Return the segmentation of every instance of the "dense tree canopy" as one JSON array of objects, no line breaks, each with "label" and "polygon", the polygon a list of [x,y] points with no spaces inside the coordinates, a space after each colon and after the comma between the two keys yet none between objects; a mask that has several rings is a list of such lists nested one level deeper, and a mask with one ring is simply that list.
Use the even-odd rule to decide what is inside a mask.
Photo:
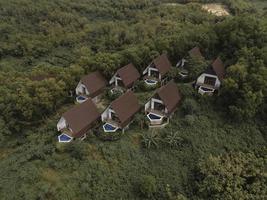
[{"label": "dense tree canopy", "polygon": [[[263,199],[266,195],[266,176],[265,172],[266,158],[263,151],[266,147],[267,131],[267,13],[263,8],[266,2],[259,0],[254,1],[244,0],[74,0],[12,0],[6,1],[0,0],[0,169],[0,199],[25,199],[29,200],[44,199],[176,199]],[[124,134],[116,134],[116,141],[108,142],[91,134],[84,142],[75,141],[70,145],[63,145],[56,143],[57,135],[56,124],[61,114],[72,106],[74,101],[73,93],[76,85],[82,76],[96,70],[100,70],[108,80],[115,70],[131,62],[142,72],[152,59],[162,53],[167,53],[173,66],[183,58],[188,58],[187,69],[190,75],[187,79],[178,78],[179,69],[173,68],[168,77],[175,79],[183,98],[177,111],[166,128],[152,131],[147,129],[146,117],[141,111],[136,117],[129,130]],[[212,97],[200,96],[192,86],[194,80],[217,56],[221,57],[226,67],[226,76],[218,93]],[[216,16],[202,9],[202,3],[219,3],[226,5],[230,12],[230,16]],[[140,80],[135,91],[142,105],[152,96],[155,88],[145,87]],[[195,46],[199,47],[205,59],[189,58],[187,52]],[[107,93],[105,99],[108,103],[115,98]]]}]

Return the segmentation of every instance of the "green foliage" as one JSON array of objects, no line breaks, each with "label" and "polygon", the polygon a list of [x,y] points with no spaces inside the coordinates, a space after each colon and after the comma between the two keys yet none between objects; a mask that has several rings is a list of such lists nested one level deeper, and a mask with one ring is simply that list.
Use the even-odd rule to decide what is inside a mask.
[{"label": "green foliage", "polygon": [[267,80],[267,70],[262,64],[261,68],[258,64],[259,71],[251,71],[250,67],[244,64],[237,64],[229,67],[227,73],[228,77],[224,80],[224,87],[222,91],[222,96],[228,97],[228,102],[224,101],[229,108],[230,113],[238,119],[244,119],[253,117],[257,113],[258,113],[261,106],[264,102],[264,99],[267,94],[266,92],[267,82],[262,80]]},{"label": "green foliage", "polygon": [[258,156],[253,153],[232,153],[219,156],[211,156],[205,160],[200,163],[200,173],[203,178],[199,184],[199,191],[204,199],[264,199],[266,196],[267,187],[266,189],[267,178],[265,173],[266,161],[267,163],[266,156]]},{"label": "green foliage", "polygon": [[152,147],[157,148],[159,144],[160,140],[160,136],[158,132],[159,131],[153,130],[149,131],[145,131],[142,135],[141,133],[142,140],[142,143],[144,147],[149,149],[150,148]]},{"label": "green foliage", "polygon": [[108,100],[111,101],[115,100],[116,99],[122,95],[123,93],[123,92],[119,90],[115,90],[111,91],[111,88],[106,91],[106,95],[105,95]]},{"label": "green foliage", "polygon": [[181,108],[185,115],[189,115],[196,114],[199,110],[199,106],[197,102],[193,99],[186,98],[183,102]]},{"label": "green foliage", "polygon": [[141,177],[140,186],[140,192],[145,196],[151,198],[156,191],[157,189],[156,184],[156,180],[153,176],[149,175],[144,175],[146,176]]},{"label": "green foliage", "polygon": [[205,69],[207,69],[208,65],[206,61],[201,58],[197,57],[189,57],[188,62],[187,64],[186,62],[186,69],[188,70],[189,74],[189,79],[193,80],[197,80],[196,79]]},{"label": "green foliage", "polygon": [[[216,17],[201,9],[199,4],[178,4],[174,6],[167,1],[149,0],[89,0],[68,0],[50,1],[14,0],[6,1],[0,0],[0,93],[0,178],[0,199],[25,199],[29,200],[44,199],[152,199],[207,199],[207,191],[214,186],[225,189],[218,194],[217,190],[211,195],[215,198],[226,193],[229,189],[222,184],[229,183],[231,189],[236,188],[237,200],[242,195],[253,197],[265,189],[266,180],[262,173],[262,158],[255,153],[225,157],[228,152],[260,152],[266,145],[266,115],[267,111],[266,90],[266,80],[267,50],[266,46],[267,26],[264,13],[251,12],[246,1],[226,0],[234,16]],[[179,89],[185,100],[165,128],[157,131],[147,130],[145,115],[140,113],[125,134],[103,134],[99,130],[95,130],[99,137],[90,137],[82,142],[76,141],[69,145],[56,144],[57,134],[55,125],[60,116],[74,100],[68,94],[73,91],[81,76],[98,69],[109,79],[115,70],[131,62],[142,72],[155,56],[167,52],[172,64],[187,55],[188,50],[195,46],[199,46],[209,61],[220,55],[229,67],[219,95],[211,98],[200,97],[190,83],[178,83]],[[192,73],[191,81],[208,66],[208,62],[191,59],[189,63],[189,69]],[[147,88],[140,82],[135,92],[143,105],[152,95],[155,88]],[[201,168],[202,180],[195,176],[199,158],[205,158],[211,154],[216,162]],[[229,113],[246,120],[241,120],[239,124],[234,120],[229,121]],[[221,2],[214,0],[195,0],[202,3]],[[143,188],[144,194],[140,196],[140,183],[144,180]],[[173,69],[170,75],[175,78],[179,70]],[[217,171],[224,177],[224,181],[218,180]],[[199,182],[201,190],[196,191],[195,182]],[[232,170],[236,167],[242,169],[242,173]],[[151,176],[147,182],[143,176]],[[182,0],[175,2],[186,3],[190,2]],[[231,170],[224,170],[230,166]]]},{"label": "green foliage", "polygon": [[177,148],[183,146],[184,142],[184,140],[181,136],[180,138],[178,131],[174,132],[175,131],[170,131],[172,132],[169,132],[166,136],[164,140],[167,144],[168,145],[173,148]]}]

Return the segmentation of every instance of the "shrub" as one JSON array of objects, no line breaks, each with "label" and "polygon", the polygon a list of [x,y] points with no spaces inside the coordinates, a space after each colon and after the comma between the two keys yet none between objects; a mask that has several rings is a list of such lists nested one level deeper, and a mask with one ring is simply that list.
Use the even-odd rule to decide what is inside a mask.
[{"label": "shrub", "polygon": [[171,131],[170,130],[169,135],[168,133],[164,139],[164,142],[169,146],[173,148],[175,148],[183,146],[184,140],[183,138],[179,136],[178,131],[175,132]]},{"label": "shrub", "polygon": [[195,117],[192,115],[186,115],[184,118],[184,123],[188,126],[192,126],[195,122]]},{"label": "shrub", "polygon": [[158,147],[160,141],[160,137],[158,133],[159,132],[153,131],[146,131],[148,132],[143,132],[145,133],[141,134],[142,139],[142,143],[144,146],[145,147],[149,149],[149,148],[154,147]]},{"label": "shrub", "polygon": [[199,110],[199,106],[197,102],[193,99],[185,99],[185,100],[182,105],[182,110],[186,116],[187,115],[189,114],[191,115],[197,113]]},{"label": "shrub", "polygon": [[109,101],[112,101],[116,99],[124,93],[120,92],[122,91],[116,90],[112,92],[111,92],[110,88],[106,93],[106,96]]},{"label": "shrub", "polygon": [[77,141],[75,141],[66,146],[66,151],[69,152],[72,157],[76,159],[81,160],[87,155],[87,151],[86,144],[83,142]]},{"label": "shrub", "polygon": [[153,176],[149,175],[146,175],[141,177],[140,186],[140,192],[145,196],[149,198],[153,196],[153,195],[156,191],[156,180]]}]

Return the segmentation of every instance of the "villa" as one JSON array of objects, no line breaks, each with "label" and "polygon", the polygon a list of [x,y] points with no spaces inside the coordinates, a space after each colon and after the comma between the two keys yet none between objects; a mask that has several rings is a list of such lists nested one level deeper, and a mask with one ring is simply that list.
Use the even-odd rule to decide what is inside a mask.
[{"label": "villa", "polygon": [[143,72],[145,83],[150,86],[157,85],[155,84],[162,83],[160,84],[164,83],[166,75],[170,70],[172,65],[171,64],[166,54],[162,54],[153,60],[150,64]]},{"label": "villa", "polygon": [[169,83],[165,85],[158,89],[156,93],[145,105],[145,112],[150,122],[150,127],[162,127],[168,124],[169,123],[169,119],[178,107],[179,103],[181,100],[181,96],[177,86],[173,81],[170,81]]},{"label": "villa", "polygon": [[129,64],[125,66],[117,70],[117,71],[113,76],[110,81],[109,84],[112,85],[112,91],[117,90],[121,91],[122,92],[133,88],[135,82],[140,78],[140,74],[133,64]]},{"label": "villa", "polygon": [[71,109],[63,114],[59,121],[57,125],[57,130],[61,132],[62,134],[58,136],[58,141],[61,142],[70,142],[75,138],[81,139],[82,140],[86,138],[86,134],[90,131],[91,127],[92,129],[96,123],[100,118],[100,114],[96,106],[93,101],[89,98],[84,102],[75,106]]},{"label": "villa", "polygon": [[222,81],[225,75],[225,67],[221,59],[218,57],[211,65],[211,67],[210,67],[199,76],[196,81],[195,86],[198,90],[199,93],[203,95],[206,94],[211,95],[215,92],[214,91],[220,88]]},{"label": "villa", "polygon": [[76,88],[76,93],[77,97],[76,100],[78,103],[82,103],[88,99],[90,96],[94,102],[98,102],[101,98],[101,94],[102,94],[107,84],[106,80],[105,79],[101,74],[100,72],[96,71],[97,72],[90,73],[90,74],[83,77],[82,78],[78,84]]},{"label": "villa", "polygon": [[189,51],[188,52],[188,56],[181,59],[176,65],[176,67],[180,68],[181,70],[182,71],[178,74],[183,78],[186,78],[188,75],[188,70],[186,68],[186,64],[188,61],[188,57],[193,58],[200,58],[204,59],[204,58],[199,48],[200,47],[195,47]]},{"label": "villa", "polygon": [[140,107],[139,103],[137,98],[132,91],[128,91],[112,102],[101,115],[102,122],[104,123],[103,128],[105,132],[116,132],[117,130],[121,130],[124,132],[129,126],[135,114],[139,111]]}]

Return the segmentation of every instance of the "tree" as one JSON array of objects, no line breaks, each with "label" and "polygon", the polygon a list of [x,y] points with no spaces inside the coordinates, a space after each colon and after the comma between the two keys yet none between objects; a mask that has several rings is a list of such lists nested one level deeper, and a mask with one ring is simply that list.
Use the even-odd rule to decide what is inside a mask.
[{"label": "tree", "polygon": [[259,69],[255,71],[252,67],[250,67],[244,63],[245,61],[242,63],[238,63],[227,68],[227,76],[223,83],[223,87],[219,96],[222,97],[223,104],[227,106],[230,112],[230,114],[240,120],[253,117],[258,113],[260,107],[264,102],[264,98],[267,94],[265,91],[267,86],[267,82],[262,80],[267,79],[267,68],[257,66]]},{"label": "tree", "polygon": [[141,177],[140,186],[139,186],[140,188],[140,192],[145,196],[149,198],[153,196],[153,195],[156,191],[157,187],[156,189],[156,180],[153,176],[149,175],[146,175]]},{"label": "tree", "polygon": [[189,57],[188,62],[187,64],[186,62],[186,69],[188,70],[189,74],[189,79],[193,80],[197,80],[196,79],[205,69],[207,69],[208,65],[205,60],[202,59],[204,58],[194,57]]},{"label": "tree", "polygon": [[258,199],[264,199],[267,194],[267,177],[265,172],[266,168],[267,160],[266,154],[261,156],[257,155],[253,153],[240,153],[230,153],[217,156],[210,156],[206,159],[201,161],[199,164],[199,177],[201,177],[198,183],[198,191],[200,195],[203,199],[215,199],[234,200],[245,199],[243,200]]},{"label": "tree", "polygon": [[199,110],[199,106],[197,102],[193,99],[186,98],[182,104],[182,107],[181,107],[185,115],[191,114],[190,115],[197,113]]}]

